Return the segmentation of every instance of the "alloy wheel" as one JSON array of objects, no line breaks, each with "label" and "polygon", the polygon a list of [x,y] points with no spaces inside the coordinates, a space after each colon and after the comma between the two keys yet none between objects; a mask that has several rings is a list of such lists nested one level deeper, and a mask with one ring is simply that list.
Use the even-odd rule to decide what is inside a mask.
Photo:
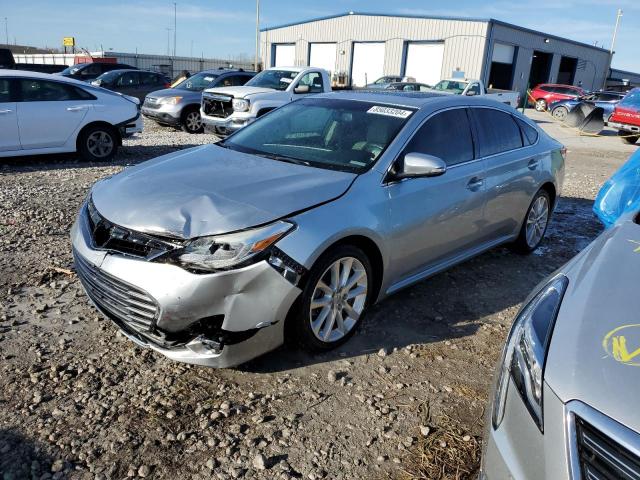
[{"label": "alloy wheel", "polygon": [[546,230],[549,216],[549,204],[547,199],[543,194],[536,199],[531,208],[527,217],[526,230],[526,240],[529,247],[534,248],[541,240]]},{"label": "alloy wheel", "polygon": [[558,107],[553,110],[552,114],[554,118],[560,121],[564,121],[566,119],[568,112],[566,108],[562,107]]},{"label": "alloy wheel", "polygon": [[536,102],[536,110],[542,112],[546,110],[546,104],[545,100],[541,99]]},{"label": "alloy wheel", "polygon": [[340,340],[354,328],[363,312],[366,303],[368,286],[368,278],[365,267],[356,257],[345,257],[337,260],[328,267],[318,281],[314,289],[310,304],[309,319],[312,331],[316,338],[325,343],[331,343]]},{"label": "alloy wheel", "polygon": [[109,156],[113,150],[114,146],[114,141],[111,135],[105,131],[96,131],[87,137],[87,149],[91,154],[97,158],[103,158]]},{"label": "alloy wheel", "polygon": [[200,113],[195,111],[192,111],[186,115],[185,120],[185,124],[188,130],[192,132],[196,132],[202,128],[202,121]]}]

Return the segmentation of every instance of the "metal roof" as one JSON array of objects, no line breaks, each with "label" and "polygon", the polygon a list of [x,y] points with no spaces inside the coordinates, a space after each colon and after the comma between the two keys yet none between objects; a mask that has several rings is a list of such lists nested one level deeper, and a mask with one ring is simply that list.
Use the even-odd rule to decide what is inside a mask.
[{"label": "metal roof", "polygon": [[566,38],[531,29],[491,18],[462,17],[454,16],[421,15],[411,14],[398,14],[350,11],[350,12],[343,13],[327,16],[314,18],[262,28],[260,31],[263,32],[298,25],[337,18],[348,16],[373,16],[388,17],[445,20],[479,22],[491,23],[546,37],[547,38],[562,41],[600,51],[608,52],[608,50],[603,48]]}]

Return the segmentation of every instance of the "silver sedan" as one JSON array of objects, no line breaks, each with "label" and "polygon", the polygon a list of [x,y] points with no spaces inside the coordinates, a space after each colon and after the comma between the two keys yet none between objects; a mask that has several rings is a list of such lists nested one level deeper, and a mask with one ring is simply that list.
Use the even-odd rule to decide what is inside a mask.
[{"label": "silver sedan", "polygon": [[487,421],[481,480],[507,479],[640,479],[640,418],[638,414],[640,351],[639,298],[636,292],[640,269],[640,216],[635,212],[629,212],[573,259],[535,289],[514,321],[497,374],[490,419]]},{"label": "silver sedan", "polygon": [[489,100],[427,94],[349,92],[308,97],[277,109],[220,143],[177,152],[141,164],[94,185],[71,232],[77,271],[92,302],[134,341],[179,361],[220,367],[236,365],[280,346],[287,337],[312,352],[336,347],[353,335],[371,305],[388,295],[503,243],[521,253],[531,252],[540,245],[563,182],[564,148],[512,108]]}]

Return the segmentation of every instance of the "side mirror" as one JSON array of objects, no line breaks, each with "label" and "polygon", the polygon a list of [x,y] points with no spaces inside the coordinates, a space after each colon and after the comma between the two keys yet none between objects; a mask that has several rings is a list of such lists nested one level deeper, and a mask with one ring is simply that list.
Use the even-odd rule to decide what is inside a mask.
[{"label": "side mirror", "polygon": [[401,163],[399,170],[395,176],[398,178],[433,177],[443,175],[447,169],[446,163],[440,158],[435,156],[413,152],[405,154],[404,158]]},{"label": "side mirror", "polygon": [[310,91],[310,87],[307,85],[299,85],[294,89],[294,93],[297,94],[308,94]]},{"label": "side mirror", "polygon": [[467,90],[466,96],[475,96],[476,94],[476,92],[472,90],[468,91]]}]

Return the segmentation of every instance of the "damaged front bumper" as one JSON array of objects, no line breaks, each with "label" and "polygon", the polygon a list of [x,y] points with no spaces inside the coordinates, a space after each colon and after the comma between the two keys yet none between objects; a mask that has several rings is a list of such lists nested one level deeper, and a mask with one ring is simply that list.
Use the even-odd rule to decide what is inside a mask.
[{"label": "damaged front bumper", "polygon": [[301,291],[287,274],[289,270],[282,270],[264,260],[240,269],[207,274],[192,273],[172,264],[154,262],[94,247],[84,207],[71,232],[76,270],[86,292],[94,305],[117,325],[127,337],[139,345],[153,349],[174,360],[213,367],[228,367],[240,364],[276,348],[284,342],[284,322],[291,306]]}]

